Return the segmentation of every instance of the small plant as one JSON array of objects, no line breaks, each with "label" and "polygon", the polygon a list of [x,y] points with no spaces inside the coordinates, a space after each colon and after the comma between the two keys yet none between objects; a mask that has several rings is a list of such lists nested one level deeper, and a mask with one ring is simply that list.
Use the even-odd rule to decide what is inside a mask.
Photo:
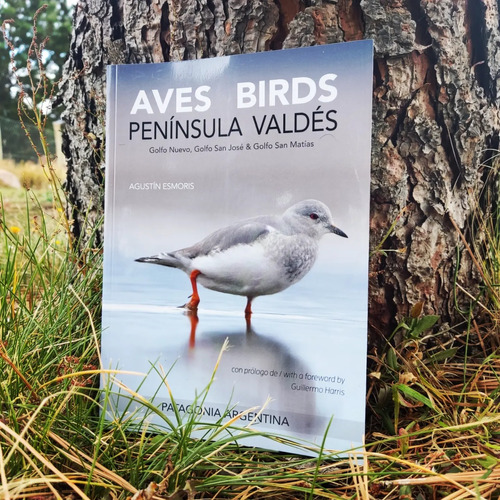
[{"label": "small plant", "polygon": [[[483,166],[487,171],[485,183],[481,193],[471,193],[471,203],[475,208],[471,223],[472,245],[469,245],[462,233],[460,234],[466,250],[482,280],[481,296],[474,298],[475,305],[479,305],[483,311],[489,314],[496,326],[500,321],[500,184],[499,179],[500,153],[494,151],[490,166]],[[466,290],[461,290],[470,295]]]},{"label": "small plant", "polygon": [[[33,36],[27,52],[27,64],[24,72],[18,71],[15,61],[16,48],[8,37],[8,25],[15,22],[11,19],[3,21],[2,28],[4,39],[11,52],[11,67],[18,89],[18,115],[20,124],[39,160],[39,170],[43,173],[52,189],[54,198],[53,203],[56,210],[63,214],[66,207],[66,200],[61,188],[61,184],[45,132],[48,116],[43,110],[53,101],[56,86],[49,81],[44,64],[44,52],[48,39],[38,41],[37,19],[48,6],[44,5],[34,13],[33,26]],[[62,220],[66,230],[68,245],[72,247],[71,223],[65,215]],[[40,184],[39,180],[35,181],[39,174],[29,175],[27,171],[23,182],[26,188],[35,187],[29,184],[36,182]],[[39,137],[33,136],[28,125],[33,125]]]},{"label": "small plant", "polygon": [[370,253],[370,257],[378,255],[386,256],[388,252],[406,253],[406,248],[394,249],[388,249],[384,247],[387,241],[394,232],[397,226],[401,219],[407,211],[408,207],[404,207],[398,214],[378,244]]},{"label": "small plant", "polygon": [[395,337],[398,333],[402,333],[404,340],[416,340],[425,332],[431,329],[436,324],[440,317],[436,315],[422,315],[422,312],[424,304],[423,302],[418,302],[411,308],[409,316],[402,319],[392,333],[389,340]]}]

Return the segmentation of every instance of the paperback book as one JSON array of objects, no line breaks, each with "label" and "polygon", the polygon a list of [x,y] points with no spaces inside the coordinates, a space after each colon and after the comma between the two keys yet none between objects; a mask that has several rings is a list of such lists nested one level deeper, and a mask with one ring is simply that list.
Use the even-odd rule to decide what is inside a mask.
[{"label": "paperback book", "polygon": [[[347,43],[171,63],[109,66],[107,77],[107,129],[102,362],[114,374],[103,376],[101,383],[112,390],[105,409],[107,419],[130,418],[161,430],[167,420],[196,414],[202,422],[229,422],[254,429],[256,434],[242,444],[283,451],[297,451],[287,440],[300,442],[313,453],[323,442],[326,449],[341,452],[362,446],[365,416],[372,70],[372,41]],[[221,356],[208,396],[201,401],[198,396],[209,382],[223,345],[228,345]],[[140,399],[150,401],[157,411],[148,412]],[[264,439],[259,432],[282,436],[281,440]]]}]

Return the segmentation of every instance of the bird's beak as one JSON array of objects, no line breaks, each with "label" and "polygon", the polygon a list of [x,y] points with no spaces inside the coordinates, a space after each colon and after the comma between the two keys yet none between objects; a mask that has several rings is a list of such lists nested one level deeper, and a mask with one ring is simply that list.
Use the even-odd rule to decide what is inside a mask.
[{"label": "bird's beak", "polygon": [[340,229],[332,225],[330,227],[330,231],[335,234],[345,238],[348,238],[348,236]]}]

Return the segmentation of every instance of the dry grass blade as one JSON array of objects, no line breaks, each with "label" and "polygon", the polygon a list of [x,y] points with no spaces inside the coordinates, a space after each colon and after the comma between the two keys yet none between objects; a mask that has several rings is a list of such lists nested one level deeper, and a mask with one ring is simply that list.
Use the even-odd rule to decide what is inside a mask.
[{"label": "dry grass blade", "polygon": [[100,352],[100,345],[97,334],[92,314],[88,307],[75,290],[73,286],[69,285],[69,289],[84,309],[88,317],[89,322],[91,329],[93,338],[95,343],[96,351],[99,361],[99,368],[104,369]]},{"label": "dry grass blade", "polygon": [[477,270],[479,272],[484,283],[495,296],[499,303],[500,302],[500,298],[497,293],[495,284],[492,284],[489,279],[485,274],[483,268],[479,262],[475,254],[471,248],[468,242],[463,233],[458,226],[451,216],[449,216],[452,223],[455,229],[459,235],[465,247]]},{"label": "dry grass blade", "polygon": [[457,485],[471,483],[488,483],[491,485],[498,486],[500,479],[500,468],[497,467],[496,470],[491,471],[485,470],[480,470],[471,472],[449,473],[437,476],[424,477],[401,479],[392,481],[392,484],[403,485],[445,485],[451,482]]},{"label": "dry grass blade", "polygon": [[[12,430],[0,420],[0,430],[4,432],[13,439],[16,447],[21,445],[38,460],[59,479],[60,482],[68,486],[72,489],[84,500],[90,500],[85,494],[74,482],[71,477],[64,474],[55,467],[52,462],[45,457],[31,445],[28,441]],[[52,490],[51,481],[43,475],[40,479],[44,481],[47,486]]]},{"label": "dry grass blade", "polygon": [[[407,467],[409,473],[417,474],[419,477],[388,480],[382,482],[387,486],[424,486],[437,485],[445,487],[453,486],[457,491],[453,494],[467,495],[463,498],[474,498],[478,500],[487,500],[482,496],[477,496],[474,485],[481,482],[486,483],[487,487],[493,487],[497,488],[500,477],[500,469],[497,468],[493,473],[489,470],[481,470],[473,472],[455,473],[440,473],[427,466],[421,465],[414,462],[393,457],[385,456],[386,459],[391,459],[395,463]],[[371,454],[372,458],[384,458],[383,454]]]},{"label": "dry grass blade", "polygon": [[[495,498],[495,494],[498,494],[499,488],[499,484],[497,480],[495,483],[491,483],[484,485],[477,486],[475,490],[476,494],[473,500],[477,500],[481,498]],[[468,492],[462,491],[460,492],[455,492],[443,498],[443,500],[467,500],[471,498]]]},{"label": "dry grass blade", "polygon": [[50,439],[57,443],[66,457],[79,466],[83,466],[88,472],[92,471],[95,476],[103,479],[108,487],[115,485],[133,494],[137,493],[138,490],[122,477],[102,465],[98,462],[94,464],[92,458],[81,450],[76,449],[65,440],[53,432],[49,432]]},{"label": "dry grass blade", "polygon": [[8,364],[10,365],[17,375],[23,382],[33,395],[37,395],[35,390],[22,373],[17,367],[10,359],[1,340],[0,341],[0,358],[4,360]]},{"label": "dry grass blade", "polygon": [[0,444],[0,477],[3,494],[3,498],[6,500],[10,500],[9,489],[5,470],[5,466],[4,461],[2,447],[1,442]]},{"label": "dry grass blade", "polygon": [[368,480],[367,476],[363,472],[365,467],[365,463],[366,459],[363,456],[363,467],[359,466],[357,454],[349,454],[349,463],[352,476],[353,480],[353,484],[356,492],[356,498],[363,500],[367,500],[370,498],[368,490]]},{"label": "dry grass blade", "polygon": [[[31,454],[20,448],[19,451],[23,457],[26,465],[30,467],[36,472],[37,476],[28,478],[24,477],[19,480],[11,480],[5,483],[6,487],[9,489],[8,494],[13,498],[25,498],[27,491],[32,489],[32,485],[42,485],[35,488],[39,492],[46,493],[47,489],[57,496],[57,492],[51,482],[55,482],[51,477],[43,473],[32,458]],[[0,432],[0,436],[8,443],[12,446],[14,443],[9,435],[5,435]],[[60,485],[61,481],[58,477],[57,481]]]},{"label": "dry grass blade", "polygon": [[[10,489],[10,496],[5,498],[12,500],[27,500],[30,498],[47,498],[52,499],[61,498],[60,490],[68,486],[68,482],[61,482],[59,477],[52,475],[40,473],[39,478],[22,478],[10,481],[8,485]],[[80,475],[67,474],[66,477],[74,483],[85,483],[85,478]]]},{"label": "dry grass blade", "polygon": [[487,471],[483,470],[472,472],[449,473],[439,477],[426,477],[402,479],[393,481],[392,484],[401,485],[426,486],[442,486],[446,487],[450,482],[456,485],[462,485],[457,487],[457,491],[445,496],[442,500],[460,500],[473,498],[478,499],[483,499],[490,498],[492,494],[499,491],[500,479],[500,470],[497,465],[496,471]]}]

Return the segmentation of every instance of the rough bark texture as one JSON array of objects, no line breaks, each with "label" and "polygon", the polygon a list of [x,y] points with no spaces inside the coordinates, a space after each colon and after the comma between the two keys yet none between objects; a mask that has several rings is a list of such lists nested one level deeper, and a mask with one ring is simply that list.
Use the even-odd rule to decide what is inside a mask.
[{"label": "rough bark texture", "polygon": [[69,162],[68,185],[75,223],[75,234],[80,235],[102,215],[103,164],[101,154],[104,138],[103,118],[106,63],[142,63],[181,60],[373,38],[375,43],[372,174],[371,244],[375,249],[397,218],[396,230],[383,245],[392,252],[374,254],[371,262],[370,323],[376,330],[385,331],[396,317],[407,315],[412,305],[425,300],[425,312],[439,314],[443,320],[453,320],[456,315],[453,299],[454,273],[458,273],[460,282],[468,284],[473,278],[467,259],[457,262],[458,235],[451,220],[465,230],[471,210],[470,191],[479,188],[484,179],[484,168],[499,145],[499,99],[500,57],[499,2],[492,0],[342,0],[335,1],[258,0],[80,0],[75,13],[71,54],[65,69],[66,81],[64,87],[66,134],[64,150]]}]

